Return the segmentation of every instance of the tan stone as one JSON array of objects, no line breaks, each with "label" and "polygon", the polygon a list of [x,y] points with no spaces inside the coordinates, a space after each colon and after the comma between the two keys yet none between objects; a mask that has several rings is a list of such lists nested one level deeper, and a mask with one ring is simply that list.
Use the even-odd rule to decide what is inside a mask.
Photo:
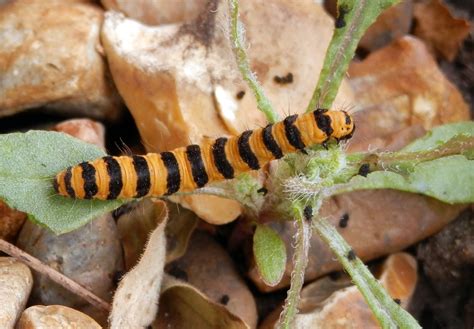
[{"label": "tan stone", "polygon": [[70,135],[88,143],[90,143],[105,149],[105,127],[99,122],[88,119],[72,119],[61,122],[54,126],[54,131],[62,132]]},{"label": "tan stone", "polygon": [[132,1],[126,0],[102,0],[101,3],[106,9],[119,11],[123,13],[128,17],[135,19],[149,25],[156,25],[186,22],[196,18],[205,6],[208,1],[206,0],[175,0],[171,1],[167,0],[136,0]]},{"label": "tan stone", "polygon": [[368,149],[383,148],[392,135],[406,128],[419,126],[427,130],[435,126],[447,123],[460,121],[469,120],[469,109],[457,88],[447,79],[439,68],[435,60],[421,41],[414,37],[406,36],[395,41],[388,46],[374,52],[361,62],[353,62],[348,70],[351,77],[350,82],[357,96],[359,112],[355,113],[355,121],[357,125],[357,130],[350,144],[350,150],[364,151]]},{"label": "tan stone", "polygon": [[87,329],[102,329],[100,325],[87,315],[76,310],[62,305],[55,305],[47,306],[38,305],[27,308],[22,314],[18,324],[17,329]]},{"label": "tan stone", "polygon": [[7,240],[12,240],[16,235],[20,229],[27,217],[27,214],[11,208],[2,201],[0,201],[0,238]]},{"label": "tan stone", "polygon": [[7,257],[0,257],[0,328],[4,328],[6,329],[13,328],[27,302],[32,287],[33,281],[32,275],[30,270],[27,266],[13,258]]},{"label": "tan stone", "polygon": [[81,115],[99,118],[114,119],[119,113],[119,102],[114,87],[109,79],[99,40],[99,32],[103,17],[102,10],[93,4],[82,1],[68,1],[19,0],[0,6],[0,69],[2,76],[0,87],[0,116],[10,115],[28,109],[42,106],[54,111],[69,115]]}]

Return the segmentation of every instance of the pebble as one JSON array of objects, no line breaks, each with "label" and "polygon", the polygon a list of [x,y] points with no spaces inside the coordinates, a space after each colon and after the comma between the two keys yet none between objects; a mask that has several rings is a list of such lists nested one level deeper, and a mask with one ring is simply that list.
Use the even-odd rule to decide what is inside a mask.
[{"label": "pebble", "polygon": [[17,329],[95,329],[101,329],[101,326],[89,316],[74,309],[60,305],[51,305],[49,306],[37,305],[28,308],[23,312],[16,328]]},{"label": "pebble", "polygon": [[0,328],[8,329],[13,328],[28,300],[33,283],[33,278],[30,270],[27,266],[13,258],[7,257],[0,257]]}]

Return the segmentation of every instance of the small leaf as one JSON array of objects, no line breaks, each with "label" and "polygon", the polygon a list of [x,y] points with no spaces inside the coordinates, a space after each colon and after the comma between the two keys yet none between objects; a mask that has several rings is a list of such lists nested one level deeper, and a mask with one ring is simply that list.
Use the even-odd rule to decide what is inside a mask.
[{"label": "small leaf", "polygon": [[287,257],[285,244],[278,234],[272,229],[265,225],[258,225],[253,238],[253,251],[257,267],[258,270],[264,282],[271,286],[275,286],[281,279],[284,273],[286,264],[286,259]]},{"label": "small leaf", "polygon": [[399,190],[416,193],[420,193],[450,204],[459,203],[467,203],[474,202],[474,162],[461,155],[455,155],[428,161],[422,162],[415,166],[413,171],[409,173],[399,174],[387,171],[378,171],[370,174],[366,177],[358,176],[354,177],[349,183],[349,188],[337,192],[345,192],[363,189],[381,189],[386,188]]},{"label": "small leaf", "polygon": [[403,148],[401,152],[409,152],[426,151],[434,149],[439,147],[445,144],[449,141],[455,137],[460,135],[466,137],[474,137],[474,122],[470,121],[466,122],[460,122],[439,126],[434,128],[423,137],[418,139],[404,148]]},{"label": "small leaf", "polygon": [[85,143],[61,133],[40,131],[31,131],[26,133],[16,133],[0,135],[0,193],[0,197],[11,207],[28,213],[31,219],[35,220],[38,224],[45,226],[57,234],[65,233],[82,226],[93,219],[120,206],[123,201],[78,200],[57,196],[52,186],[52,179],[60,171],[69,166],[77,164],[83,161],[91,160],[105,155],[103,151],[91,144]]}]

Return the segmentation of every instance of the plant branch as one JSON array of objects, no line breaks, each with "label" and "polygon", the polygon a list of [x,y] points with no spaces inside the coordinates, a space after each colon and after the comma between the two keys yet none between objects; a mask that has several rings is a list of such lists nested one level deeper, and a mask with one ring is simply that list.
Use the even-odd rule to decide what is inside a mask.
[{"label": "plant branch", "polygon": [[296,216],[297,232],[295,238],[295,251],[293,261],[293,270],[291,276],[290,290],[288,290],[283,311],[280,315],[280,318],[276,328],[293,328],[293,322],[297,313],[301,290],[304,283],[304,275],[308,260],[308,253],[310,244],[311,232],[310,222],[305,218],[303,210],[299,206],[295,206]]},{"label": "plant branch", "polygon": [[384,10],[400,1],[398,0],[338,0],[338,16],[336,21],[334,34],[327,50],[323,67],[320,73],[318,82],[306,111],[309,112],[318,108],[329,108],[332,104],[335,98],[341,82],[355,53],[358,43],[366,30]]},{"label": "plant branch", "polygon": [[45,264],[36,258],[23,251],[15,246],[0,238],[0,251],[1,251],[11,256],[25,264],[41,274],[45,275],[53,281],[75,294],[81,297],[92,305],[101,310],[108,312],[111,310],[111,305],[101,299],[85,288],[69,278]]},{"label": "plant branch", "polygon": [[382,328],[421,328],[413,317],[396,303],[388,294],[382,286],[372,275],[368,269],[361,260],[356,257],[352,249],[339,234],[335,228],[322,218],[316,218],[313,222],[313,227],[331,249],[345,269],[349,274],[368,304]]},{"label": "plant branch", "polygon": [[230,26],[230,39],[238,67],[244,79],[254,94],[257,102],[258,109],[263,112],[270,123],[274,123],[279,121],[279,116],[274,110],[269,100],[266,96],[257,79],[254,73],[251,71],[248,58],[244,49],[245,42],[244,41],[244,29],[238,18],[239,14],[238,0],[229,0]]}]

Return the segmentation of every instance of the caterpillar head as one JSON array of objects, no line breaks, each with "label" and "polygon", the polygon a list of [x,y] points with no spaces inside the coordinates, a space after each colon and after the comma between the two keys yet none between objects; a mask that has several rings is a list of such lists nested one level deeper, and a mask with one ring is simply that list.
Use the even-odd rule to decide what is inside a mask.
[{"label": "caterpillar head", "polygon": [[355,126],[354,121],[350,114],[345,111],[334,111],[331,116],[332,122],[331,126],[333,130],[331,137],[332,137],[338,140],[346,140],[351,138],[355,130]]}]

